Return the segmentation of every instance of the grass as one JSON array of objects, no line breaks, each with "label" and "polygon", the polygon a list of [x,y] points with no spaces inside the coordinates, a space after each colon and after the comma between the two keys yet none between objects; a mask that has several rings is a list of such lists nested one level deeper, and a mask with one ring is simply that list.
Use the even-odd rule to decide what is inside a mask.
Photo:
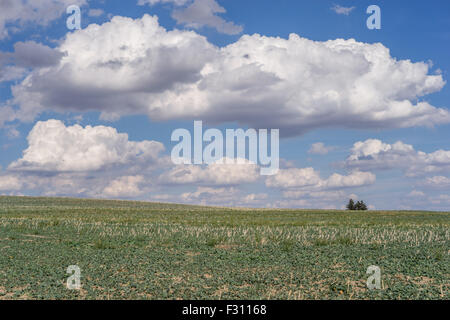
[{"label": "grass", "polygon": [[[449,212],[392,211],[353,212],[322,210],[265,210],[218,208],[152,203],[54,198],[0,197],[0,299],[449,299],[450,259]],[[371,264],[381,267],[382,289],[369,291],[366,286],[366,270]],[[69,265],[78,265],[81,269],[82,290],[68,290],[65,285],[67,278],[66,270]]]}]

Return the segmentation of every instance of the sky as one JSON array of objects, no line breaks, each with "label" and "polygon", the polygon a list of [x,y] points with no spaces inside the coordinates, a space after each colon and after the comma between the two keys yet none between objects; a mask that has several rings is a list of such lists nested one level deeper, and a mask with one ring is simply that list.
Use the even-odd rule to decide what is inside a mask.
[{"label": "sky", "polygon": [[[450,210],[450,91],[448,81],[450,66],[450,2],[445,0],[413,1],[339,0],[335,1],[203,0],[27,0],[0,0],[0,195],[60,196],[138,200],[226,206],[277,208],[310,208],[343,209],[349,198],[365,201],[371,210]],[[279,129],[280,168],[275,175],[260,175],[260,163],[208,164],[174,164],[170,154],[176,143],[170,139],[173,131],[182,128],[193,132],[194,120],[201,120],[205,129]],[[369,29],[366,22],[372,14],[366,11],[372,4],[380,8],[380,29]],[[80,29],[69,28],[74,12],[66,9],[72,5],[80,7]]]}]

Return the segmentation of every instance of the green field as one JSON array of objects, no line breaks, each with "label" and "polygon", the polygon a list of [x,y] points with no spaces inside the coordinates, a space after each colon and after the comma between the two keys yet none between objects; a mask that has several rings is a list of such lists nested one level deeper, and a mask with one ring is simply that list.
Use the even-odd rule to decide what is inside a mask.
[{"label": "green field", "polygon": [[[134,202],[47,198],[0,197],[0,299],[449,299],[450,271],[450,213],[383,211],[353,212],[322,210],[267,210],[217,208]],[[82,290],[67,290],[66,285],[67,275],[66,270],[69,265],[78,265],[81,269]],[[366,270],[371,264],[381,268],[382,289],[368,290]]]}]

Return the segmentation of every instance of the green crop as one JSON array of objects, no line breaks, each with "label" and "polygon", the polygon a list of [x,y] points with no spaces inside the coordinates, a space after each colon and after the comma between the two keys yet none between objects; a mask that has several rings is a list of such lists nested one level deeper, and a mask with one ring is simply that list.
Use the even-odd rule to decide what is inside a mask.
[{"label": "green crop", "polygon": [[[136,202],[54,198],[0,197],[0,299],[449,299],[450,212],[388,211],[355,212],[322,210],[237,209]],[[66,286],[68,265],[78,265],[81,270],[81,290],[69,290]],[[381,268],[381,289],[369,290],[366,285],[367,277],[366,270],[371,264]]]}]

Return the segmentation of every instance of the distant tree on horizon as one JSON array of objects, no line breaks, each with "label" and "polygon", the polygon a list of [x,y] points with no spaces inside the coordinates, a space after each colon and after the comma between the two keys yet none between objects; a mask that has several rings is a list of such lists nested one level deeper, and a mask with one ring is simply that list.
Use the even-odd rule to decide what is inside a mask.
[{"label": "distant tree on horizon", "polygon": [[363,200],[359,201],[358,201],[355,206],[356,210],[361,210],[363,211],[368,210],[367,206],[364,202]]},{"label": "distant tree on horizon", "polygon": [[356,205],[353,199],[350,199],[347,205],[346,206],[347,210],[352,210],[350,211],[358,210],[363,211],[368,210],[368,208],[366,204],[365,204],[363,200],[359,201],[356,202]]},{"label": "distant tree on horizon", "polygon": [[348,211],[349,210],[355,210],[355,204],[353,199],[350,199],[346,207]]}]

